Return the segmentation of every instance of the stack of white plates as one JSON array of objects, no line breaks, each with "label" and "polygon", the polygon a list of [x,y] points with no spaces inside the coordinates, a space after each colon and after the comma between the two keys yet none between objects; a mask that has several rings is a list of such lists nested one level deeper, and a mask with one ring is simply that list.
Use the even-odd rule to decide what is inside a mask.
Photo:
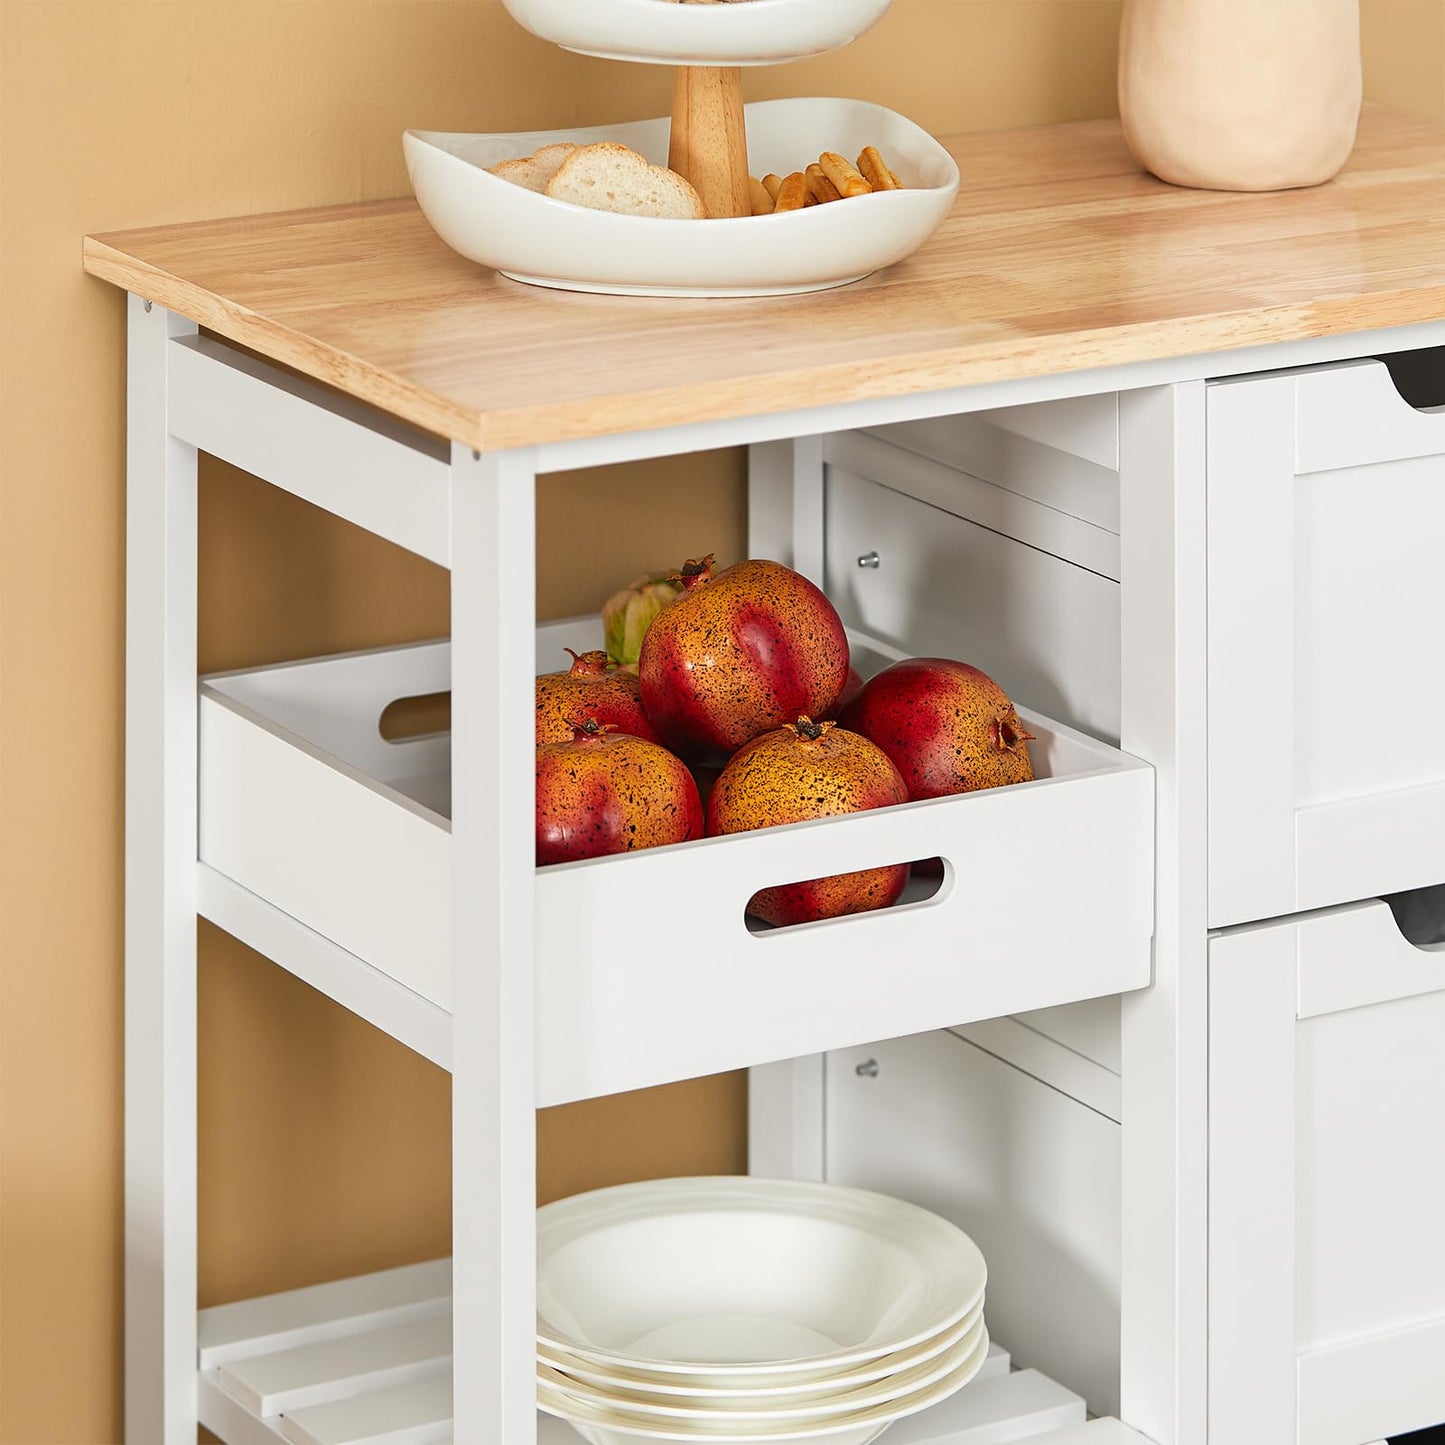
[{"label": "stack of white plates", "polygon": [[566,1420],[592,1445],[629,1445],[642,1440],[731,1442],[736,1445],[808,1440],[823,1445],[866,1445],[896,1420],[930,1407],[962,1388],[981,1369],[989,1344],[982,1313],[987,1270],[977,1246],[956,1226],[916,1206],[865,1191],[813,1183],[725,1177],[658,1181],[598,1191],[545,1206],[538,1214],[538,1394],[540,1409]]}]

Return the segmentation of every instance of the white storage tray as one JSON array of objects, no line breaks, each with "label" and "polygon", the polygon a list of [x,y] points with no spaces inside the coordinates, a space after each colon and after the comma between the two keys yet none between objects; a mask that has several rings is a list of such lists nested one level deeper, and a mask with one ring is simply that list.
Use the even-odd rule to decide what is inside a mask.
[{"label": "white storage tray", "polygon": [[[1028,712],[1038,779],[1029,784],[537,870],[538,1104],[602,1094],[1136,988],[1149,983],[1153,904],[1153,773],[1143,762]],[[377,729],[381,712],[396,699],[442,692],[449,686],[449,645],[440,642],[266,668],[204,679],[200,696],[200,862],[443,1010],[451,1004],[450,740],[442,735],[389,744]],[[743,921],[746,901],[765,885],[936,856],[947,860],[943,883],[932,897],[879,912],[757,933]],[[596,645],[595,618],[541,628],[538,671],[556,670],[563,648]],[[866,670],[870,654],[855,638],[855,658]]]},{"label": "white storage tray", "polygon": [[569,49],[598,57],[677,65],[726,66],[768,64],[819,54],[847,45],[875,24],[887,10],[891,0],[747,0],[746,4],[684,4],[653,0],[609,0],[604,4],[587,4],[574,0],[503,0],[510,15],[532,34]]},{"label": "white storage tray", "polygon": [[[879,148],[906,188],[775,215],[703,220],[668,220],[607,212],[561,202],[490,174],[488,167],[556,142],[615,142],[631,147],[656,164],[667,165],[671,121],[663,118],[610,126],[523,133],[470,134],[408,131],[404,138],[405,160],[419,206],[441,240],[465,257],[523,282],[572,290],[672,296],[739,296],[811,291],[841,285],[898,262],[921,246],[949,214],[959,186],[958,166],[938,140],[898,113],[868,102],[833,98],[797,98],[755,103],[745,109],[750,169],[754,175],[799,171],[826,149],[854,157],[868,144]],[[748,10],[769,0],[718,6],[671,5],[664,0],[644,0],[662,10]]]}]

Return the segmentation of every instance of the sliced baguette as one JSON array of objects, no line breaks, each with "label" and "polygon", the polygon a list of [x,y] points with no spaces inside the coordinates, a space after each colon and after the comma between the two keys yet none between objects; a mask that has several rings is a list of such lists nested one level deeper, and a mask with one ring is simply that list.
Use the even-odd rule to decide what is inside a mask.
[{"label": "sliced baguette", "polygon": [[616,143],[600,143],[577,148],[564,162],[545,190],[549,197],[585,207],[624,214],[671,219],[706,219],[706,211],[696,191],[685,179],[669,169],[653,165],[635,151]]},{"label": "sliced baguette", "polygon": [[505,160],[489,168],[491,174],[539,193],[545,193],[546,188],[562,165],[577,148],[573,142],[551,143],[528,157]]}]

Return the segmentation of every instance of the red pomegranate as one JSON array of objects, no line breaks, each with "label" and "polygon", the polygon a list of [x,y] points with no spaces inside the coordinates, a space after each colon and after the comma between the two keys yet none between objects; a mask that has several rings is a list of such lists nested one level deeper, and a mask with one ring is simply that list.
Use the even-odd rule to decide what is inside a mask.
[{"label": "red pomegranate", "polygon": [[970,665],[949,659],[915,658],[898,662],[872,678],[841,716],[843,725],[869,738],[893,760],[905,780],[910,798],[918,800],[1031,780],[1033,773],[1026,742],[1032,739],[1008,696],[987,674]]},{"label": "red pomegranate", "polygon": [[642,705],[638,678],[632,673],[611,669],[605,651],[590,651],[579,654],[569,648],[565,650],[574,659],[569,671],[537,676],[535,691],[535,740],[538,745],[572,740],[575,723],[590,717],[617,730],[656,743],[658,739]]},{"label": "red pomegranate", "polygon": [[839,696],[826,716],[826,720],[837,721],[844,709],[859,695],[864,685],[864,680],[854,667],[850,666],[847,673],[845,684]]},{"label": "red pomegranate", "polygon": [[639,663],[642,701],[663,742],[691,760],[722,763],[744,743],[803,714],[822,717],[833,707],[846,682],[850,654],[842,622],[824,594],[804,577],[779,563],[748,559],[714,575],[712,556],[688,562],[678,576],[685,593],[658,613],[644,637]]},{"label": "red pomegranate", "polygon": [[685,765],[660,745],[618,731],[591,718],[575,728],[573,740],[541,746],[536,751],[536,862],[539,866],[686,841],[703,836],[704,818],[697,788]]},{"label": "red pomegranate", "polygon": [[[907,802],[905,783],[887,756],[864,738],[827,721],[815,723],[803,715],[795,722],[769,732],[741,748],[716,780],[707,807],[708,835],[724,834],[867,810]],[[896,901],[910,876],[907,863],[781,885],[758,892],[749,903],[748,911],[772,924],[793,924],[886,907]]]}]

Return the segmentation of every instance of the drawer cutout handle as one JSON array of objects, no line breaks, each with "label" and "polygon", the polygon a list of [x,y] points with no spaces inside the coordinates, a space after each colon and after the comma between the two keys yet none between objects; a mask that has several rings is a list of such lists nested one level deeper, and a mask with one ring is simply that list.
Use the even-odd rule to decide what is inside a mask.
[{"label": "drawer cutout handle", "polygon": [[1375,358],[1385,365],[1395,389],[1404,402],[1417,411],[1434,412],[1445,410],[1445,346],[1381,355]]},{"label": "drawer cutout handle", "polygon": [[1445,954],[1445,883],[1385,896],[1383,900],[1389,907],[1402,937],[1415,948],[1423,952]]},{"label": "drawer cutout handle", "polygon": [[[954,884],[955,870],[947,860],[935,857],[916,860],[904,865],[909,871],[902,895],[891,906],[796,923],[773,923],[753,912],[758,899],[765,893],[780,889],[798,888],[823,881],[815,878],[789,881],[759,892],[749,899],[744,911],[744,925],[753,937],[764,939],[796,933],[801,930],[894,913],[920,907],[933,907],[945,901]],[[877,872],[900,865],[880,865],[879,869],[859,870],[864,873]],[[859,875],[849,873],[832,876],[850,880]]]},{"label": "drawer cutout handle", "polygon": [[444,691],[395,699],[384,708],[379,718],[378,729],[383,740],[392,744],[400,744],[449,732],[451,725],[451,691]]}]

